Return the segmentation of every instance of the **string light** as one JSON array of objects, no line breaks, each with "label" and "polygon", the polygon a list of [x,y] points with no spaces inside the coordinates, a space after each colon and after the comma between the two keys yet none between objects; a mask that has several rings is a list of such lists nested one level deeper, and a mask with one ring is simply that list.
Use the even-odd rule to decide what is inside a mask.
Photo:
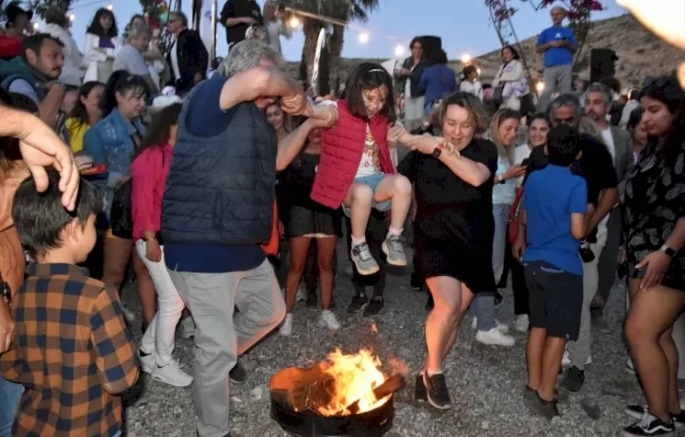
[{"label": "string light", "polygon": [[405,50],[404,46],[402,45],[397,45],[395,48],[395,55],[397,56],[401,56],[404,54]]},{"label": "string light", "polygon": [[541,94],[544,90],[545,86],[544,82],[540,81],[536,83],[535,87],[538,94]]},{"label": "string light", "polygon": [[461,62],[465,64],[467,64],[472,60],[472,56],[468,53],[464,53],[461,57]]},{"label": "string light", "polygon": [[71,22],[75,21],[76,18],[75,13],[74,15],[73,13],[69,15],[69,19]]},{"label": "string light", "polygon": [[113,6],[112,4],[108,4],[106,7],[107,10],[111,11],[113,10]]},{"label": "string light", "polygon": [[363,31],[359,33],[358,38],[359,43],[364,44],[368,43],[369,41],[369,34],[366,32]]},{"label": "string light", "polygon": [[293,29],[297,29],[300,25],[301,23],[299,18],[295,16],[292,16],[288,22],[289,27]]},{"label": "string light", "polygon": [[39,22],[38,24],[37,22],[33,24],[34,30],[38,31],[40,27]]}]

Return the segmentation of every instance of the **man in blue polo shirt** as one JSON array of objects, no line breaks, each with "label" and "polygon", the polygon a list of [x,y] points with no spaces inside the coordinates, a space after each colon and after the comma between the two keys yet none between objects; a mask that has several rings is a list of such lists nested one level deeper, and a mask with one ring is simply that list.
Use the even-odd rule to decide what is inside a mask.
[{"label": "man in blue polo shirt", "polygon": [[538,104],[538,112],[545,112],[553,93],[563,94],[571,92],[572,82],[573,53],[577,50],[577,42],[572,30],[561,25],[567,14],[564,8],[557,6],[551,10],[553,26],[542,31],[538,38],[535,52],[544,54],[544,90]]},{"label": "man in blue polo shirt", "polygon": [[529,291],[530,312],[529,316],[531,329],[528,340],[527,349],[528,384],[524,392],[524,402],[534,413],[550,420],[558,414],[556,403],[555,386],[561,365],[566,342],[576,340],[579,334],[583,300],[583,267],[579,254],[580,241],[586,234],[586,214],[588,206],[587,187],[584,179],[572,173],[570,167],[581,154],[580,137],[576,128],[560,124],[550,131],[547,144],[549,163],[547,167],[531,174],[524,185],[521,217],[526,227],[526,248],[522,258],[526,280]]}]

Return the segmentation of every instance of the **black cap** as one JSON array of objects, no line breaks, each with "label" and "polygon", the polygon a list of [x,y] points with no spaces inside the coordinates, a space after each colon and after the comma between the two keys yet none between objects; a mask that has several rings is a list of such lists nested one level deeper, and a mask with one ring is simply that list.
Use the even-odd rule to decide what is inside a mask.
[{"label": "black cap", "polygon": [[9,3],[5,9],[5,14],[8,23],[14,23],[18,15],[22,14],[26,14],[30,22],[33,17],[33,11],[29,10],[25,10],[21,7],[19,2],[14,1]]}]

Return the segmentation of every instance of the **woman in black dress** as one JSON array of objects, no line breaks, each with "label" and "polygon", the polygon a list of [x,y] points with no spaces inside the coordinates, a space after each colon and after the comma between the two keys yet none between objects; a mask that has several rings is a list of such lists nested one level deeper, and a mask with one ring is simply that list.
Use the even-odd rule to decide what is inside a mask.
[{"label": "woman in black dress", "polygon": [[634,364],[642,383],[648,406],[629,406],[625,412],[641,420],[623,430],[623,436],[645,436],[668,435],[685,422],[685,413],[681,410],[678,393],[678,352],[671,336],[673,325],[685,308],[685,188],[685,94],[674,77],[664,77],[652,81],[642,90],[640,103],[644,111],[642,122],[649,136],[649,141],[627,179],[624,194],[624,237],[629,275],[630,308],[625,326],[625,330]]},{"label": "woman in black dress", "polygon": [[297,292],[307,261],[307,256],[311,241],[316,240],[317,250],[317,263],[321,297],[322,310],[319,321],[322,326],[332,330],[340,329],[340,325],[334,314],[330,311],[333,291],[334,275],[333,265],[337,239],[341,234],[341,217],[339,213],[312,200],[310,195],[319,161],[321,149],[321,130],[316,120],[309,119],[280,142],[291,141],[294,148],[301,148],[304,142],[304,148],[300,154],[282,173],[279,177],[281,188],[286,194],[288,207],[284,224],[290,254],[285,287],[287,314],[279,330],[281,335],[291,335],[293,320],[292,312],[296,299]]},{"label": "woman in black dress", "polygon": [[492,292],[496,287],[492,266],[492,250],[494,227],[492,211],[492,191],[498,156],[496,146],[488,140],[476,138],[487,129],[487,118],[482,103],[472,94],[458,92],[447,97],[440,105],[436,118],[441,137],[425,136],[416,138],[411,146],[413,150],[398,166],[398,171],[407,176],[414,186],[417,208],[414,226],[414,241],[416,264],[419,276],[425,278],[435,304],[426,321],[427,357],[423,369],[417,378],[417,397],[424,397],[433,406],[440,409],[449,408],[451,403],[442,368],[443,360],[454,344],[460,322],[475,293]]}]

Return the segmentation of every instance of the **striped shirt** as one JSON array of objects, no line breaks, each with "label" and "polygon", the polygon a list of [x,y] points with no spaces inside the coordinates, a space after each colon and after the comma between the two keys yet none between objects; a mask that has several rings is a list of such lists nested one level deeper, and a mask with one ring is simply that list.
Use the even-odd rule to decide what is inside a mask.
[{"label": "striped shirt", "polygon": [[117,291],[88,276],[87,270],[68,264],[33,264],[27,267],[27,278],[14,297],[12,311],[15,322],[15,339],[12,349],[0,357],[0,365],[6,379],[22,384],[25,388],[11,435],[22,437],[46,436],[61,437],[71,436],[112,437],[122,429],[122,407],[120,394],[135,384],[138,374],[134,343],[124,321]]}]

